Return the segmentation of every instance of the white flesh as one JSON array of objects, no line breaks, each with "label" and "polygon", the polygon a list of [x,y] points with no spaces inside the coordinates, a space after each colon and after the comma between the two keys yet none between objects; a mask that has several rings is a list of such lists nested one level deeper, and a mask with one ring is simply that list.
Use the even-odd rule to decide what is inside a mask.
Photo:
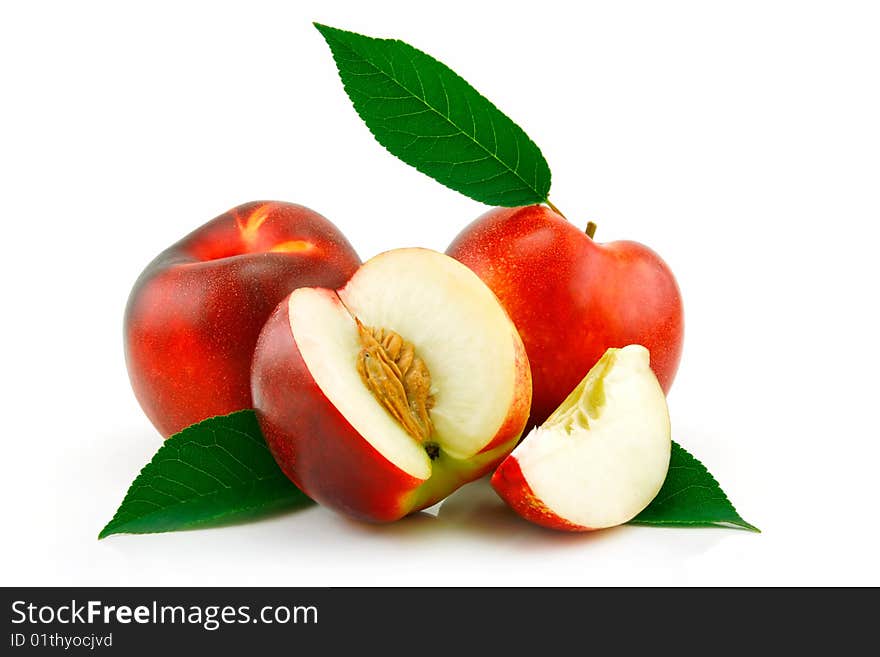
[{"label": "white flesh", "polygon": [[542,426],[535,428],[512,453],[519,463],[523,475],[536,497],[555,514],[575,524],[596,529],[621,524],[633,518],[649,504],[662,486],[668,469],[671,446],[671,431],[665,396],[650,367],[648,350],[638,344],[619,349],[609,349],[578,387]]},{"label": "white flesh", "polygon": [[435,404],[430,414],[436,430],[430,440],[454,458],[469,458],[492,440],[506,418],[514,396],[517,340],[515,329],[491,291],[469,269],[446,255],[423,249],[400,249],[380,254],[363,265],[339,293],[306,287],[293,292],[290,299],[291,326],[295,341],[317,385],[354,428],[387,459],[412,476],[428,479],[432,468],[425,449],[374,398],[356,371],[356,359],[360,349],[354,316],[365,325],[393,330],[411,343],[430,371]]}]

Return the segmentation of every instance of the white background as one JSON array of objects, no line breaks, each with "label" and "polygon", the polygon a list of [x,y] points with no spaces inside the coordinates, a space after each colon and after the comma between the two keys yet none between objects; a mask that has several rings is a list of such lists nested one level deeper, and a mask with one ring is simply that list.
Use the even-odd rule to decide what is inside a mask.
[{"label": "white background", "polygon": [[[3,238],[0,361],[2,401],[0,584],[9,585],[244,584],[277,585],[467,584],[551,585],[634,584],[880,584],[877,478],[880,473],[878,275],[880,193],[880,12],[872,2],[447,2],[296,2],[4,3],[0,13],[0,228]],[[207,530],[95,540],[139,470],[161,443],[130,392],[122,354],[122,313],[129,289],[142,268],[164,247],[231,206],[253,199],[280,199],[306,204],[338,223],[364,259],[388,248],[417,244],[443,250],[459,229],[486,209],[404,166],[378,146],[352,110],[313,20],[373,35],[400,37],[448,63],[520,124],[541,147],[554,174],[551,198],[576,224],[599,223],[598,240],[636,239],[659,251],[677,275],[685,301],[687,330],[682,365],[669,400],[675,437],[708,465],[745,518],[765,530],[759,535],[730,530],[623,528],[587,535],[562,535],[532,527],[505,509],[483,482],[462,489],[438,508],[388,527],[358,524],[319,508],[244,525]]]}]

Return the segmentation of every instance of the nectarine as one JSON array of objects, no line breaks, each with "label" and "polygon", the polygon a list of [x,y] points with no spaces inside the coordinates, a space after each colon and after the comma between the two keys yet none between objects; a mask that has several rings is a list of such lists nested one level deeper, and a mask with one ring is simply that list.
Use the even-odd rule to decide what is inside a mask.
[{"label": "nectarine", "polygon": [[365,263],[342,289],[300,288],[279,304],[261,333],[254,356],[252,378],[254,408],[269,447],[284,472],[310,497],[333,509],[364,520],[389,521],[434,504],[465,483],[486,474],[514,447],[525,425],[531,399],[531,381],[525,351],[516,329],[490,290],[471,271],[450,257],[424,249],[396,249],[379,255]]},{"label": "nectarine", "polygon": [[204,418],[251,407],[250,366],[259,331],[277,304],[295,288],[310,285],[342,286],[361,263],[356,253],[342,233],[325,218],[304,206],[279,202],[252,202],[232,209],[200,227],[156,257],[140,275],[130,295],[124,318],[125,357],[133,390],[147,416],[165,438]]},{"label": "nectarine", "polygon": [[447,253],[472,269],[496,294],[521,334],[531,365],[534,388],[530,425],[543,422],[609,348],[639,343],[650,350],[651,364],[665,392],[669,390],[679,364],[683,340],[683,308],[679,288],[669,267],[657,254],[642,244],[623,240],[602,245],[544,205],[515,208],[497,208],[486,213],[464,229],[449,246]]},{"label": "nectarine", "polygon": [[649,352],[641,345],[630,345],[620,349],[609,349],[579,385],[545,423],[531,431],[493,474],[492,485],[509,506],[527,520],[549,528],[570,531],[585,531],[615,526],[631,520],[651,502],[663,485],[669,465],[671,448],[670,422],[665,397],[649,364]]}]

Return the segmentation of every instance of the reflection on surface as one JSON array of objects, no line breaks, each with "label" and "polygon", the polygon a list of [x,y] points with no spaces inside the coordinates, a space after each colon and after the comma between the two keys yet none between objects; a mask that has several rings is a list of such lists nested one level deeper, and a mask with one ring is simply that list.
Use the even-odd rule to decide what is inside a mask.
[{"label": "reflection on surface", "polygon": [[491,542],[507,542],[509,546],[531,546],[535,544],[547,544],[566,545],[592,543],[612,535],[616,530],[587,533],[572,533],[555,531],[537,526],[522,519],[505,505],[492,488],[487,477],[462,487],[441,504],[438,513],[438,520],[442,522],[445,530],[478,535]]}]

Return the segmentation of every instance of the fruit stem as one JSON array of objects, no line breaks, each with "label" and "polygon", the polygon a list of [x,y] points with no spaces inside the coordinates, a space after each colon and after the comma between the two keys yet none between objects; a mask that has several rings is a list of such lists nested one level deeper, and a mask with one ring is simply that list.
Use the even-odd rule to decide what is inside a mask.
[{"label": "fruit stem", "polygon": [[589,221],[585,230],[586,233],[589,238],[593,239],[597,226],[595,222]]},{"label": "fruit stem", "polygon": [[567,219],[565,216],[548,198],[545,202],[549,208],[558,214],[562,217]]}]

